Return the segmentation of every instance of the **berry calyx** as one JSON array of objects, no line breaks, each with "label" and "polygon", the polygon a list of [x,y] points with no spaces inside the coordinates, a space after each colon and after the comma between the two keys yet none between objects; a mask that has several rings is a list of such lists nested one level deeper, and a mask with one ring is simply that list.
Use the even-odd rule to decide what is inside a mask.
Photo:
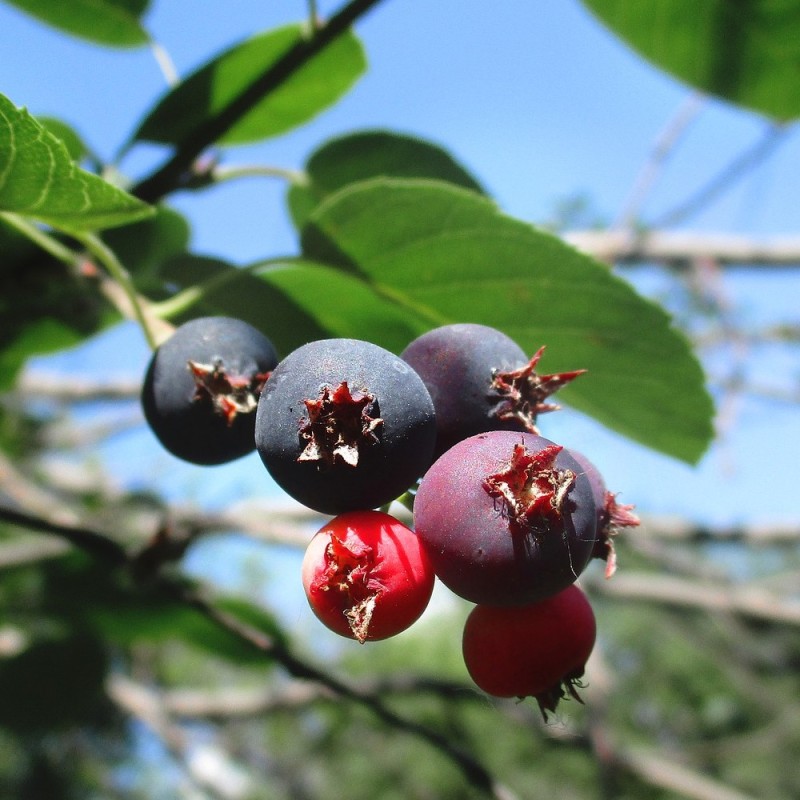
[{"label": "berry calyx", "polygon": [[525,366],[512,370],[494,370],[491,386],[492,390],[500,399],[490,413],[497,419],[504,422],[516,421],[522,430],[538,434],[536,423],[539,414],[555,411],[561,408],[558,404],[545,402],[547,398],[579,376],[585,373],[585,369],[542,375],[537,374],[535,369],[545,350],[545,346],[541,346]]},{"label": "berry calyx", "polygon": [[610,578],[615,574],[617,567],[617,560],[616,551],[613,539],[619,532],[621,528],[640,526],[640,519],[632,510],[636,507],[631,504],[624,505],[616,502],[616,494],[606,491],[602,508],[598,532],[598,536],[592,556],[606,561],[605,578]]},{"label": "berry calyx", "polygon": [[339,515],[321,528],[309,544],[302,564],[302,580],[308,601],[316,616],[334,632],[362,643],[390,637],[409,627],[424,611],[430,599],[434,582],[433,570],[414,532],[390,515],[379,511],[356,511]]},{"label": "berry calyx", "polygon": [[562,509],[568,493],[575,481],[576,474],[568,469],[558,469],[555,464],[556,457],[564,448],[558,445],[549,445],[536,452],[530,453],[524,445],[517,443],[514,447],[510,461],[501,471],[486,477],[483,484],[485,490],[490,497],[502,499],[504,505],[503,512],[508,518],[510,528],[515,532],[551,526],[561,521]]},{"label": "berry calyx", "polygon": [[222,358],[217,358],[210,364],[205,364],[189,359],[187,364],[195,383],[194,401],[199,403],[210,402],[215,412],[224,418],[228,426],[232,425],[238,414],[252,414],[256,409],[259,396],[270,374],[269,370],[246,375],[231,373],[226,367]]},{"label": "berry calyx", "polygon": [[340,462],[354,466],[358,464],[360,450],[378,442],[377,432],[383,424],[383,420],[377,416],[375,396],[367,392],[351,392],[345,380],[334,389],[328,386],[323,386],[317,399],[304,399],[308,417],[301,421],[299,430],[300,438],[306,443],[303,451],[298,457],[297,461],[319,462],[330,465]]},{"label": "berry calyx", "polygon": [[640,520],[633,510],[636,506],[617,503],[615,494],[607,491],[605,480],[597,467],[581,452],[570,450],[571,454],[589,481],[598,510],[598,533],[592,556],[606,561],[605,578],[609,579],[615,574],[617,567],[617,559],[614,538],[622,528],[639,526]]},{"label": "berry calyx", "polygon": [[475,684],[488,694],[498,697],[534,697],[546,721],[562,699],[569,697],[582,702],[578,692],[587,661],[593,649],[596,636],[596,620],[590,604],[584,593],[574,584],[562,591],[535,604],[515,607],[476,606],[466,620],[462,640],[462,651],[466,667]]}]

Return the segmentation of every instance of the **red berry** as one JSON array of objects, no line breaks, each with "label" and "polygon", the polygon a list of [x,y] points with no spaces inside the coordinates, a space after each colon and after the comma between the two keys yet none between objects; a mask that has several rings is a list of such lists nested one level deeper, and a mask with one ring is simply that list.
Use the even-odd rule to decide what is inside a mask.
[{"label": "red berry", "polygon": [[486,693],[499,697],[535,697],[546,720],[548,711],[555,711],[559,700],[567,694],[580,701],[575,687],[594,645],[596,633],[595,617],[586,596],[577,586],[572,585],[557,594],[531,605],[510,607],[476,606],[467,618],[462,641],[464,661],[472,679]]},{"label": "red berry", "polygon": [[433,570],[414,532],[390,515],[379,511],[353,511],[339,515],[321,528],[309,544],[302,565],[302,581],[310,606],[318,618],[329,628],[340,635],[362,642],[387,638],[407,629],[423,613],[430,599],[434,582]]}]

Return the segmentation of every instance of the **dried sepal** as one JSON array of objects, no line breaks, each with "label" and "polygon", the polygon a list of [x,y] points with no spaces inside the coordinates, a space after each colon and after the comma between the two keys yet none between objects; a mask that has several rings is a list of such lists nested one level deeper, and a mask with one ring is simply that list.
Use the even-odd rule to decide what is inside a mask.
[{"label": "dried sepal", "polygon": [[548,528],[560,522],[566,498],[576,479],[576,474],[571,470],[558,468],[554,462],[563,448],[559,445],[551,444],[534,453],[529,452],[523,444],[515,444],[509,463],[502,470],[485,478],[483,487],[489,496],[502,501],[512,531],[524,532],[541,528]]},{"label": "dried sepal", "polygon": [[584,688],[584,684],[580,680],[583,674],[583,669],[578,674],[574,674],[566,677],[546,691],[540,693],[535,696],[536,700],[545,723],[549,722],[548,713],[555,713],[561,700],[570,698],[575,700],[583,705],[584,702],[577,690],[580,688]]},{"label": "dried sepal", "polygon": [[308,416],[300,422],[299,435],[305,446],[296,461],[303,462],[316,462],[330,466],[340,462],[354,467],[358,465],[360,453],[364,448],[380,441],[377,434],[384,422],[379,416],[371,416],[376,409],[375,396],[368,392],[352,392],[345,380],[334,389],[328,386],[322,388],[317,398],[303,400]]},{"label": "dried sepal", "polygon": [[351,537],[346,540],[332,535],[325,551],[325,567],[315,579],[312,584],[313,591],[334,591],[341,595],[344,615],[355,639],[363,644],[368,638],[370,624],[378,597],[383,590],[383,585],[372,576],[375,564],[375,552],[373,548]]},{"label": "dried sepal", "polygon": [[210,402],[215,412],[224,418],[230,427],[239,414],[247,414],[255,412],[260,394],[270,374],[269,372],[256,373],[251,376],[232,374],[225,367],[222,359],[216,359],[209,365],[190,360],[187,364],[195,383],[194,402]]},{"label": "dried sepal", "polygon": [[601,518],[601,525],[592,556],[606,561],[605,578],[609,579],[615,574],[617,567],[617,557],[613,539],[619,532],[621,528],[639,526],[640,518],[633,511],[635,505],[625,505],[617,503],[615,494],[607,491]]},{"label": "dried sepal", "polygon": [[561,406],[545,401],[554,393],[586,371],[585,369],[542,375],[537,374],[535,369],[546,348],[542,345],[526,365],[515,370],[505,371],[497,370],[493,373],[491,387],[493,395],[500,398],[489,414],[502,422],[515,422],[525,430],[535,434],[539,433],[536,423],[539,414],[559,410]]}]

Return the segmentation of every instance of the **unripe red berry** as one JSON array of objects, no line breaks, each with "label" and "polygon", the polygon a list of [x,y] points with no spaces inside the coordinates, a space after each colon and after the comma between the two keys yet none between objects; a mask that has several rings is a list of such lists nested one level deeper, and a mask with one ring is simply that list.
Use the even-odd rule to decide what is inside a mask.
[{"label": "unripe red berry", "polygon": [[561,592],[532,605],[512,607],[476,606],[466,620],[462,643],[464,660],[471,677],[482,690],[496,697],[535,697],[546,720],[548,712],[555,711],[559,701],[567,694],[580,701],[576,688],[594,645],[596,634],[596,621],[588,599],[575,584]]},{"label": "unripe red berry", "polygon": [[427,606],[433,590],[434,572],[414,532],[390,515],[379,511],[355,511],[342,514],[328,522],[318,531],[307,548],[302,565],[302,581],[310,606],[318,618],[329,628],[340,635],[362,642],[387,638],[404,630],[417,620]]}]

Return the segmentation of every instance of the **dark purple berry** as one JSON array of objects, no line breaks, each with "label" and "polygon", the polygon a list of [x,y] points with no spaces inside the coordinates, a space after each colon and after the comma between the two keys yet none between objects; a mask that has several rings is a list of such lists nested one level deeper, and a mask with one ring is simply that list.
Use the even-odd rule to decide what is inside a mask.
[{"label": "dark purple berry", "polygon": [[592,557],[597,531],[597,510],[591,485],[578,463],[561,446],[535,434],[496,430],[465,439],[444,453],[427,472],[417,492],[414,507],[415,529],[441,581],[457,594],[474,603],[493,605],[523,605],[548,597],[572,584]]},{"label": "dark purple berry", "polygon": [[598,510],[598,534],[592,557],[603,559],[606,563],[605,577],[610,578],[616,572],[617,560],[613,537],[617,535],[620,528],[638,526],[640,521],[637,515],[633,512],[634,506],[617,503],[615,494],[607,490],[605,480],[597,467],[583,454],[571,449],[570,454],[578,463],[589,480]]},{"label": "dark purple berry", "polygon": [[534,370],[543,352],[543,347],[531,358],[510,338],[499,330],[479,324],[460,323],[443,326],[427,332],[411,342],[401,355],[419,374],[429,391],[434,403],[437,419],[437,456],[466,437],[492,430],[510,430],[537,433],[536,421],[539,414],[559,408],[545,401],[547,397],[584,371],[539,376]]},{"label": "dark purple berry", "polygon": [[365,341],[350,339],[332,339],[310,342],[291,353],[274,370],[259,402],[256,424],[256,446],[269,473],[286,492],[304,505],[328,515],[353,510],[368,510],[386,504],[406,491],[432,463],[436,431],[433,403],[421,379],[407,363],[385,349]]},{"label": "dark purple berry", "polygon": [[257,402],[265,381],[278,360],[274,346],[262,333],[243,321],[225,317],[203,317],[183,324],[153,354],[146,374],[142,391],[142,405],[147,422],[165,448],[181,459],[201,465],[221,464],[254,451],[254,433]]}]

